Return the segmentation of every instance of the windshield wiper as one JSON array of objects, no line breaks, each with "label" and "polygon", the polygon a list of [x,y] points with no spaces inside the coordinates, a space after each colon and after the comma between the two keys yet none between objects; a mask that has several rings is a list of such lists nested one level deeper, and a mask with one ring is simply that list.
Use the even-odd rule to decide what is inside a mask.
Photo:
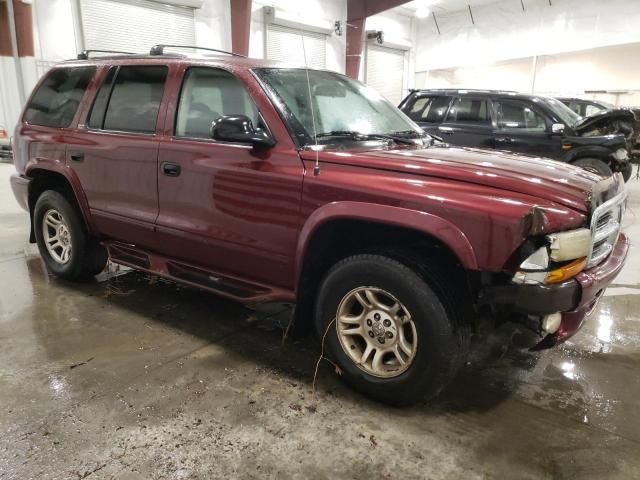
[{"label": "windshield wiper", "polygon": [[316,135],[317,138],[334,137],[342,137],[349,138],[356,141],[377,140],[390,140],[400,144],[404,144],[415,145],[415,142],[406,137],[397,136],[392,134],[365,134],[357,131],[337,130],[336,131],[324,132]]}]

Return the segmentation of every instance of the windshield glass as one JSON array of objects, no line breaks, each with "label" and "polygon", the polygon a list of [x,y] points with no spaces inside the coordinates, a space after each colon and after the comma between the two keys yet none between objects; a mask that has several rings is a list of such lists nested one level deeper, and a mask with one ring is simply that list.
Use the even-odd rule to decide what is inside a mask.
[{"label": "windshield glass", "polygon": [[[314,132],[318,135],[318,144],[334,143],[340,139],[354,141],[354,136],[349,134],[361,134],[363,139],[368,135],[400,135],[418,138],[424,136],[422,130],[399,110],[374,90],[343,75],[334,72],[289,68],[268,68],[255,71],[270,91],[299,146],[315,144]],[[310,104],[310,95],[312,100],[313,111]]]},{"label": "windshield glass", "polygon": [[566,124],[571,127],[574,127],[578,121],[579,121],[583,118],[580,116],[560,101],[554,98],[546,97],[542,99],[549,108]]}]

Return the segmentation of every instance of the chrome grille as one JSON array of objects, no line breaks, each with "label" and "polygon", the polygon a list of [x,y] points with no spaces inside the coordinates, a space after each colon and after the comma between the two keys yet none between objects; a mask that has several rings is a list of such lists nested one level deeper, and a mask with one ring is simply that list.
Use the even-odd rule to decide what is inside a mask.
[{"label": "chrome grille", "polygon": [[616,196],[599,206],[593,211],[590,226],[592,237],[592,248],[587,263],[587,268],[596,265],[601,262],[611,253],[619,235],[626,202],[626,192],[622,192]]}]

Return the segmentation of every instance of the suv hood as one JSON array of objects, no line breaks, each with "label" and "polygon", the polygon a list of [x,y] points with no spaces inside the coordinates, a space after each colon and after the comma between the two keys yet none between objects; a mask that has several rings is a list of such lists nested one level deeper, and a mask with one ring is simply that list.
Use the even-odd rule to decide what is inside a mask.
[{"label": "suv hood", "polygon": [[624,108],[618,108],[616,109],[604,110],[583,118],[574,125],[573,129],[580,135],[588,131],[610,125],[613,122],[622,121],[632,123],[636,120],[632,110]]},{"label": "suv hood", "polygon": [[[320,154],[321,160],[366,167],[403,172],[412,175],[423,175],[488,186],[503,190],[515,192],[555,202],[583,213],[588,213],[594,187],[602,178],[596,175],[574,166],[551,160],[532,156],[497,151],[435,145],[428,148],[411,148],[342,152],[325,151]],[[302,157],[307,160],[315,160],[314,152],[303,152]]]}]

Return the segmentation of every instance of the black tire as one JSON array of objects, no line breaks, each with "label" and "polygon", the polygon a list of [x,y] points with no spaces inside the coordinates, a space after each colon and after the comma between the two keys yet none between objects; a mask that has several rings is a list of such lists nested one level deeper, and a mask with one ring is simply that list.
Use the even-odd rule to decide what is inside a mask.
[{"label": "black tire", "polygon": [[[68,280],[78,280],[85,279],[103,270],[107,260],[107,256],[104,248],[88,236],[81,217],[76,208],[59,192],[49,190],[42,193],[36,202],[33,215],[33,222],[36,241],[41,255],[48,270],[57,277]],[[60,213],[63,217],[69,233],[71,249],[68,261],[61,263],[55,260],[46,247],[43,230],[43,220],[46,213],[52,209]]]},{"label": "black tire", "polygon": [[[451,381],[464,361],[467,350],[469,329],[460,328],[443,301],[420,275],[400,262],[385,256],[366,254],[353,256],[341,261],[332,267],[322,282],[316,304],[315,321],[316,330],[321,340],[326,331],[324,339],[324,353],[342,369],[342,378],[352,387],[368,396],[388,404],[399,406],[412,404],[435,396]],[[389,293],[407,308],[415,324],[418,339],[415,356],[408,369],[393,378],[382,378],[370,374],[359,367],[345,352],[340,343],[334,322],[339,305],[344,296],[361,286],[376,287]]]},{"label": "black tire", "polygon": [[595,173],[603,177],[609,177],[613,175],[613,172],[609,166],[603,161],[599,159],[595,158],[581,158],[572,163],[575,165],[593,173]]},{"label": "black tire", "polygon": [[629,162],[625,164],[624,164],[622,168],[619,170],[622,175],[625,182],[626,182],[631,178],[633,170],[633,166],[634,165]]}]

